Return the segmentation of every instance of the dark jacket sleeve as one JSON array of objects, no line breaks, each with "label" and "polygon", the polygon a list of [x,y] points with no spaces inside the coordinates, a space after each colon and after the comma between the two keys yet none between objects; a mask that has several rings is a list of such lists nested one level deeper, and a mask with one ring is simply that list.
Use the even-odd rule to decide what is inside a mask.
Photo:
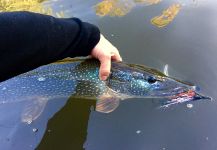
[{"label": "dark jacket sleeve", "polygon": [[77,18],[67,18],[61,19],[55,18],[51,16],[34,13],[26,12],[5,12],[0,14],[0,81],[2,81],[19,74],[29,71],[38,67],[55,61],[61,59],[68,57],[85,56],[89,55],[94,47],[98,42],[100,38],[100,33],[99,29],[95,26],[91,24],[82,21]]}]

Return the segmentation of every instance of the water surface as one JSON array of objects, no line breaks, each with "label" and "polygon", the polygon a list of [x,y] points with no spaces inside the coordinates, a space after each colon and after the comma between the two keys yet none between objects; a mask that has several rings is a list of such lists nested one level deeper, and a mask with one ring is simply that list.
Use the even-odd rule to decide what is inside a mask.
[{"label": "water surface", "polygon": [[[97,25],[105,36],[119,49],[125,62],[144,64],[162,70],[165,64],[169,64],[169,75],[194,83],[200,87],[203,94],[211,96],[214,101],[200,101],[192,102],[193,107],[189,109],[185,104],[181,104],[165,109],[156,109],[157,100],[149,99],[131,99],[122,101],[119,107],[113,112],[108,114],[104,114],[96,112],[91,109],[95,105],[95,101],[84,101],[73,98],[60,100],[56,99],[48,102],[46,106],[45,110],[39,118],[29,125],[19,122],[19,118],[14,113],[18,113],[23,103],[15,104],[0,105],[0,138],[1,142],[0,149],[20,149],[25,150],[37,148],[38,149],[73,149],[78,150],[82,149],[91,150],[177,150],[213,150],[217,149],[217,120],[215,114],[217,114],[216,92],[217,74],[216,58],[217,54],[217,10],[216,8],[217,2],[212,0],[197,0],[193,1],[187,0],[162,0],[155,4],[136,4],[131,1],[119,1],[117,6],[122,7],[122,3],[131,4],[129,9],[125,14],[120,16],[110,15],[100,16],[96,15],[95,6],[100,2],[95,0],[89,1],[80,0],[68,1],[65,0],[61,1],[55,1],[45,2],[45,7],[51,7],[54,13],[62,11],[66,17],[77,17]],[[181,5],[181,9],[167,25],[161,28],[156,26],[151,23],[151,19],[162,14],[162,11],[167,9],[172,5],[178,3]]]}]

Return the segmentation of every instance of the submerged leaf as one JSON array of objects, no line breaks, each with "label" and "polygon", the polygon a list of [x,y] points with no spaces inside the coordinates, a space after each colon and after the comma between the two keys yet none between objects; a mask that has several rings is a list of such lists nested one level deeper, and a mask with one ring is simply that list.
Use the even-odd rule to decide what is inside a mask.
[{"label": "submerged leaf", "polygon": [[59,12],[53,13],[53,12],[52,8],[48,7],[49,6],[44,6],[42,3],[48,0],[0,0],[0,12],[5,12],[22,11],[27,11],[39,13],[43,14],[52,15],[61,18],[65,17],[64,16],[64,12]]},{"label": "submerged leaf", "polygon": [[44,1],[42,0],[1,0],[0,3],[0,12],[4,12],[19,11],[28,11],[41,13],[46,14],[52,14],[52,10],[51,9],[47,9],[40,3]]},{"label": "submerged leaf", "polygon": [[139,4],[151,5],[159,3],[161,0],[128,0],[104,0],[95,5],[95,11],[98,16],[123,16],[130,12],[133,8]]},{"label": "submerged leaf", "polygon": [[161,15],[159,16],[157,16],[151,19],[151,23],[156,26],[158,27],[162,27],[167,26],[170,22],[174,21],[173,20],[176,16],[180,10],[181,9],[181,5],[179,4],[174,4],[170,6],[170,7],[163,11]]},{"label": "submerged leaf", "polygon": [[130,3],[130,1],[112,0],[105,0],[101,2],[96,5],[95,8],[96,14],[100,16],[107,16],[105,15],[114,16],[123,16],[127,14],[131,9],[133,7],[133,3]]}]

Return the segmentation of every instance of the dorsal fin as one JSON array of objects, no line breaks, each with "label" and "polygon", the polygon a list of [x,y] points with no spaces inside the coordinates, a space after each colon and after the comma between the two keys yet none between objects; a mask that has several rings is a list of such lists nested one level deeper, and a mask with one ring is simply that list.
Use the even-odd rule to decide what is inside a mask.
[{"label": "dorsal fin", "polygon": [[167,63],[164,67],[164,74],[167,76],[169,76],[168,71],[168,65]]},{"label": "dorsal fin", "polygon": [[63,64],[73,62],[78,62],[83,61],[86,59],[84,58],[78,58],[80,57],[76,58],[72,58],[68,57],[66,58],[65,58],[61,60],[59,60],[55,62],[51,63],[52,64]]},{"label": "dorsal fin", "polygon": [[155,75],[158,76],[166,77],[166,75],[160,71],[156,69],[143,65],[135,64],[126,64],[129,66],[135,69],[137,69],[145,71]]}]

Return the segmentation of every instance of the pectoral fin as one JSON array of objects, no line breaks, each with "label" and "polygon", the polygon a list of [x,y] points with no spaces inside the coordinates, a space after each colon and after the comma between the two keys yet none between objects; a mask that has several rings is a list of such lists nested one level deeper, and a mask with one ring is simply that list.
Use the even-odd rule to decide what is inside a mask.
[{"label": "pectoral fin", "polygon": [[119,105],[119,99],[111,96],[103,95],[101,96],[100,96],[98,100],[96,105],[96,109],[95,110],[99,112],[105,113],[109,113],[115,110]]},{"label": "pectoral fin", "polygon": [[47,98],[41,97],[37,97],[33,99],[29,100],[25,107],[21,115],[21,121],[26,123],[30,123],[38,118],[44,110],[45,107],[49,99]]}]

